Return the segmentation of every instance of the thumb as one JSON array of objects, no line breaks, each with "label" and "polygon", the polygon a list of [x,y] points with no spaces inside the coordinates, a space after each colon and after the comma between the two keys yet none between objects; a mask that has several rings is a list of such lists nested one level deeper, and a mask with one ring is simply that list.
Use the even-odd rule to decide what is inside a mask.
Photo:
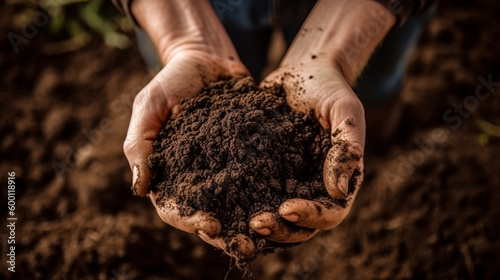
[{"label": "thumb", "polygon": [[351,143],[344,140],[336,140],[333,144],[326,157],[323,170],[323,177],[325,186],[330,196],[336,199],[343,199],[355,191],[355,188],[360,185],[362,178],[363,154],[361,145],[358,143]]},{"label": "thumb", "polygon": [[[332,197],[338,199],[342,199],[354,192],[355,188],[361,184],[363,171],[363,158],[365,134],[365,127],[364,112],[363,108],[356,105],[356,102],[347,102],[347,104],[340,103],[337,111],[330,115],[330,124],[338,124],[331,127],[331,135],[332,147],[327,154],[324,165],[323,174],[325,186]],[[344,111],[342,114],[338,114],[340,111]]]},{"label": "thumb", "polygon": [[152,153],[153,148],[152,145],[152,141],[145,141],[143,142],[131,140],[126,140],[124,144],[124,151],[129,162],[129,164],[133,174],[132,183],[132,189],[135,195],[145,196],[149,191],[152,178],[152,175],[146,163],[148,155]]},{"label": "thumb", "polygon": [[148,84],[135,98],[130,122],[126,138],[123,145],[123,149],[133,174],[132,183],[132,189],[136,195],[144,196],[149,192],[152,179],[152,173],[147,166],[147,161],[148,157],[153,151],[153,144],[156,139],[159,132],[162,128],[164,122],[167,118],[169,113],[167,101],[163,94],[160,92],[151,91]]}]

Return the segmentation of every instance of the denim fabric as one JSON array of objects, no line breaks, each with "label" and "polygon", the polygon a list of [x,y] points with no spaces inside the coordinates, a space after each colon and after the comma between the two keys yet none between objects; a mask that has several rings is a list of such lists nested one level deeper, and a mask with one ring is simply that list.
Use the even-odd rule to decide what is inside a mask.
[{"label": "denim fabric", "polygon": [[417,17],[410,17],[401,27],[391,30],[371,57],[368,63],[360,77],[354,90],[358,94],[360,99],[365,105],[369,105],[379,103],[399,92],[404,81],[407,66],[412,50],[419,38],[425,24],[436,9],[430,9],[425,13]]},{"label": "denim fabric", "polygon": [[[268,49],[272,32],[275,26],[279,26],[283,30],[289,46],[304,21],[316,2],[316,0],[215,0],[211,0],[211,3],[229,35],[242,61],[254,77],[259,78],[266,64]],[[225,9],[217,9],[222,2],[229,4],[235,4]]]},{"label": "denim fabric", "polygon": [[[285,1],[269,0],[210,0],[211,4],[223,24],[235,47],[242,61],[254,77],[258,78],[266,65],[267,53],[273,28],[277,25],[282,28],[286,43],[290,45],[305,19],[315,4],[316,0],[289,0]],[[399,91],[403,82],[406,67],[412,48],[417,41],[424,25],[435,9],[431,9],[424,14],[410,18],[399,28],[391,30],[372,56],[354,89],[364,104],[373,104],[385,100]],[[136,31],[140,50],[147,64],[153,69],[160,69],[161,65],[152,42],[142,30],[136,27]]]},{"label": "denim fabric", "polygon": [[155,47],[149,36],[140,28],[134,25],[134,29],[138,43],[138,47],[141,54],[144,60],[150,69],[158,73],[163,67],[161,60]]}]

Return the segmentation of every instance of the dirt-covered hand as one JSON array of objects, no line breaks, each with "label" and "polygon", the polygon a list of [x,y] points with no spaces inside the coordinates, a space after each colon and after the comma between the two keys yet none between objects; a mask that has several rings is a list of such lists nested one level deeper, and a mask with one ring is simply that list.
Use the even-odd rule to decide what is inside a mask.
[{"label": "dirt-covered hand", "polygon": [[213,246],[221,249],[231,256],[237,259],[245,259],[252,258],[255,254],[255,245],[249,237],[239,233],[236,237],[232,238],[230,242],[225,242],[221,236],[220,238],[221,228],[221,223],[212,215],[206,212],[198,210],[193,214],[189,216],[181,216],[178,205],[173,200],[163,201],[160,206],[158,203],[158,192],[151,192],[149,196],[160,218],[166,223],[174,227],[189,233],[198,235],[202,240]]},{"label": "dirt-covered hand", "polygon": [[[253,217],[250,222],[251,228],[271,241],[282,242],[301,242],[310,238],[320,230],[327,230],[336,227],[349,213],[363,178],[363,155],[365,139],[365,123],[363,106],[346,81],[339,68],[333,67],[327,60],[317,60],[313,57],[310,64],[291,67],[283,66],[271,74],[262,82],[262,86],[271,86],[277,83],[282,84],[285,91],[287,102],[293,110],[304,113],[313,112],[320,123],[323,127],[331,130],[332,147],[327,154],[324,164],[323,174],[325,186],[331,197],[339,201],[344,201],[346,205],[341,205],[330,200],[318,201],[312,201],[301,199],[291,199],[284,202],[279,208],[279,218],[268,212],[261,213]],[[286,224],[291,223],[301,228],[292,230]]]},{"label": "dirt-covered hand", "polygon": [[[218,236],[220,232],[220,223],[209,214],[199,211],[192,216],[180,217],[177,205],[172,202],[157,204],[157,194],[152,189],[151,183],[152,175],[146,164],[147,159],[153,150],[153,143],[164,124],[169,118],[174,118],[180,111],[180,100],[195,96],[207,83],[215,81],[222,76],[241,76],[248,75],[247,69],[235,58],[222,59],[205,53],[192,51],[184,51],[177,53],[171,57],[166,65],[136,97],[134,101],[131,119],[124,146],[124,151],[133,174],[132,188],[137,195],[149,195],[159,215],[164,222],[177,228],[193,234],[197,234],[205,241],[224,250],[226,246]],[[242,242],[239,254],[246,256],[253,255],[253,243],[244,243],[248,240],[241,236]]]}]

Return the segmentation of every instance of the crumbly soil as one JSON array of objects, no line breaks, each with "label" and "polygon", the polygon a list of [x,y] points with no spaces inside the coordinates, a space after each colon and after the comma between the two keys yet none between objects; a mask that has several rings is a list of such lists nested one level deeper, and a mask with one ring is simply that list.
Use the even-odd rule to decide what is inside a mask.
[{"label": "crumbly soil", "polygon": [[[158,217],[149,200],[133,196],[130,190],[132,176],[122,149],[129,121],[132,101],[135,95],[153,77],[147,72],[135,45],[123,50],[106,48],[96,35],[91,45],[73,52],[55,55],[45,55],[42,48],[49,42],[50,26],[44,27],[15,54],[6,36],[11,31],[23,35],[14,25],[12,16],[17,11],[4,5],[0,11],[0,113],[0,175],[2,182],[1,207],[6,207],[6,172],[16,172],[16,273],[7,271],[7,228],[0,229],[0,279],[128,279],[211,280],[242,279],[243,273],[235,269],[229,271],[230,258],[199,239],[164,224]],[[492,0],[464,1],[443,0],[436,14],[430,21],[412,57],[402,95],[404,112],[396,137],[374,148],[365,150],[365,179],[349,215],[341,225],[289,250],[280,250],[257,259],[252,263],[253,276],[247,279],[285,280],[376,279],[500,279],[500,191],[500,138],[480,124],[483,120],[500,127],[500,87],[495,86],[488,99],[479,102],[477,108],[462,120],[460,127],[443,119],[444,112],[472,97],[480,83],[478,76],[500,82],[500,26],[498,20],[500,2]],[[446,140],[431,146],[432,133],[437,128],[443,129]],[[426,141],[428,149],[422,158],[416,140]],[[54,161],[68,167],[57,174],[53,167]],[[416,163],[409,170],[405,162],[410,160]],[[398,176],[388,182],[386,176]],[[483,85],[479,93],[487,94]]]},{"label": "crumbly soil", "polygon": [[283,89],[279,86],[263,89],[256,86],[251,77],[226,79],[209,85],[202,90],[198,96],[182,101],[182,110],[175,120],[167,122],[154,145],[154,153],[149,157],[148,165],[154,172],[154,191],[159,192],[157,203],[160,207],[168,200],[174,200],[179,206],[181,215],[188,216],[199,210],[207,211],[220,220],[222,225],[222,235],[229,247],[225,249],[230,253],[234,249],[230,246],[238,233],[250,236],[255,242],[258,252],[271,252],[274,248],[289,246],[282,243],[274,243],[260,237],[248,228],[248,224],[251,217],[263,211],[276,213],[279,206],[285,199],[298,198],[320,201],[325,204],[334,203],[344,206],[346,200],[335,200],[329,196],[323,183],[322,168],[327,152],[332,145],[329,130],[322,128],[314,118],[312,112],[306,115],[292,112],[285,100]]}]

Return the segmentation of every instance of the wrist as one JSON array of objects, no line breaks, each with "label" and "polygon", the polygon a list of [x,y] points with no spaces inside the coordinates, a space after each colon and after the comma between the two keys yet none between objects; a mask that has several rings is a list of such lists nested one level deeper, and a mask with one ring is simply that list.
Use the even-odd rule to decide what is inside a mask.
[{"label": "wrist", "polygon": [[384,6],[372,0],[342,0],[338,1],[320,0],[315,7],[304,24],[282,62],[282,66],[317,65],[326,65],[339,69],[347,82],[352,85],[363,69],[372,53],[395,23],[396,19]]},{"label": "wrist", "polygon": [[348,17],[348,21],[352,24],[345,23],[353,27],[350,29],[346,27],[347,30],[338,36],[338,43],[332,51],[332,58],[350,85],[354,84],[356,80],[366,65],[369,59],[377,47],[396,23],[396,17],[385,7],[379,3],[372,0],[360,0],[355,3],[361,5],[359,9],[354,12],[352,16]]},{"label": "wrist", "polygon": [[214,57],[218,57],[225,60],[238,60],[238,56],[236,51],[233,46],[231,41],[208,1],[204,0],[171,0],[167,1],[159,0],[133,0],[131,8],[132,12],[137,21],[151,38],[164,65],[179,53],[190,52],[205,53]]}]

